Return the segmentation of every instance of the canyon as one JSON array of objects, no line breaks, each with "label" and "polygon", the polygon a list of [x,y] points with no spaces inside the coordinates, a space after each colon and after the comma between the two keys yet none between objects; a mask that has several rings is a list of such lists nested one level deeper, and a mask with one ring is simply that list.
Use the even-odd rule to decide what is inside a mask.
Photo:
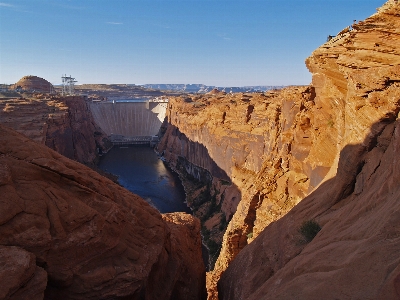
[{"label": "canyon", "polygon": [[[29,93],[16,98],[10,98],[0,99],[0,123],[17,131],[25,135],[33,140],[49,147],[67,157],[88,165],[94,165],[97,161],[99,152],[106,152],[112,146],[107,136],[94,121],[87,104],[82,96],[59,96],[40,93],[33,95]],[[40,85],[47,86],[46,82]],[[22,82],[28,82],[25,78]],[[46,81],[43,79],[34,81]]]},{"label": "canyon", "polygon": [[[396,200],[399,195],[397,158],[398,154],[398,115],[400,108],[399,75],[399,4],[395,1],[388,1],[373,16],[352,26],[352,30],[342,34],[318,48],[306,61],[306,65],[313,74],[313,83],[308,87],[295,87],[255,94],[228,94],[216,91],[203,96],[195,95],[171,98],[167,115],[166,134],[158,147],[170,164],[179,171],[183,167],[183,174],[190,174],[199,181],[199,168],[207,170],[215,197],[214,211],[208,213],[206,220],[218,227],[218,223],[212,221],[224,218],[229,222],[221,240],[221,233],[207,226],[212,239],[221,245],[214,269],[207,276],[208,299],[232,299],[286,299],[290,298],[309,299],[334,298],[346,299],[365,298],[397,299],[400,294],[398,287],[399,269],[399,257],[396,252],[400,245],[398,235],[400,222]],[[315,220],[322,228],[315,239],[307,244],[299,232],[304,221]],[[207,207],[200,207],[197,214],[201,219]],[[220,190],[223,181],[229,183]],[[380,264],[379,272],[372,268]],[[388,245],[384,252],[381,245]],[[328,280],[331,275],[336,279]]]},{"label": "canyon", "polygon": [[0,125],[0,190],[1,198],[0,243],[0,276],[1,280],[0,295],[2,299],[127,299],[202,299],[205,292],[205,269],[202,261],[200,229],[200,222],[188,214],[174,213],[162,215],[142,199],[94,171],[5,126]]},{"label": "canyon", "polygon": [[[193,216],[181,213],[161,214],[140,198],[76,161],[88,164],[94,163],[100,148],[105,153],[110,146],[107,134],[97,125],[85,97],[36,96],[0,100],[0,191],[1,197],[0,246],[1,281],[7,283],[0,287],[0,298],[15,299],[26,297],[37,299],[60,297],[74,299],[205,299],[218,299],[400,299],[400,166],[399,162],[400,140],[400,2],[389,0],[371,17],[353,24],[351,30],[343,32],[314,51],[305,63],[313,76],[310,86],[296,86],[256,93],[228,93],[215,89],[206,94],[188,94],[169,97],[165,120],[161,126],[162,137],[156,149],[168,165],[180,175]],[[201,238],[211,252],[210,270],[206,276],[201,257]],[[313,223],[317,228],[310,237],[302,230]]]}]

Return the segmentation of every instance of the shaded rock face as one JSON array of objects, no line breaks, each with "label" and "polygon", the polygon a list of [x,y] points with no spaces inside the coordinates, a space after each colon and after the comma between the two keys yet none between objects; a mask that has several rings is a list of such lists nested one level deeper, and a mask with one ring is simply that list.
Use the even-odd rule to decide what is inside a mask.
[{"label": "shaded rock face", "polygon": [[314,102],[315,93],[313,87],[292,87],[279,91],[272,91],[267,93],[247,94],[192,96],[194,102],[188,102],[178,98],[171,99],[168,114],[169,124],[166,129],[166,133],[158,148],[163,149],[165,158],[171,165],[175,165],[181,157],[195,165],[206,169],[215,177],[221,176],[215,170],[227,176],[230,186],[214,185],[214,189],[223,189],[220,211],[216,211],[207,224],[220,212],[224,213],[229,224],[223,238],[222,249],[214,269],[215,277],[210,279],[214,285],[220,273],[240,251],[245,246],[271,222],[284,215],[310,191],[314,189],[324,178],[334,161],[337,150],[337,146],[332,136],[336,135],[336,129],[329,125],[327,120],[323,122],[317,121],[319,115]]},{"label": "shaded rock face", "polygon": [[[281,219],[277,218],[248,246],[235,258],[223,275],[218,285],[220,299],[286,299],[290,298],[307,299],[398,299],[400,294],[398,284],[400,259],[398,255],[400,223],[398,201],[400,191],[397,183],[400,175],[397,160],[399,153],[399,130],[398,115],[400,108],[399,62],[400,46],[398,36],[400,25],[398,1],[388,1],[376,14],[364,21],[353,25],[354,29],[334,41],[322,45],[307,59],[306,64],[312,73],[315,92],[313,117],[309,118],[312,131],[320,137],[320,150],[327,151],[327,155],[332,157],[329,172],[321,175],[323,181],[309,190],[310,194]],[[314,219],[321,225],[322,229],[311,243],[305,244],[299,231],[302,222]],[[320,131],[324,122],[332,130]],[[256,215],[262,217],[262,210],[257,209]],[[231,239],[227,247],[235,240]]]},{"label": "shaded rock face", "polygon": [[44,295],[44,291],[47,285],[47,273],[40,267],[36,266],[35,255],[24,250],[18,247],[12,246],[8,247],[0,246],[0,280],[1,284],[0,289],[0,299],[31,299],[36,300],[43,299]]},{"label": "shaded rock face", "polygon": [[93,120],[92,116],[83,97],[78,96],[58,97],[47,97],[43,96],[38,99],[34,98],[30,99],[18,99],[0,100],[0,123],[16,130],[24,134],[28,137],[53,149],[67,157],[86,164],[91,164],[95,162],[98,156],[98,151],[107,151],[111,145],[106,136]]},{"label": "shaded rock face", "polygon": [[20,88],[21,89],[26,91],[35,92],[51,93],[54,89],[53,85],[49,82],[46,80],[42,78],[37,76],[29,75],[30,76],[25,76],[21,78],[18,82],[14,84],[14,89]]},{"label": "shaded rock face", "polygon": [[[178,299],[200,299],[204,292],[205,271],[201,255],[199,221],[190,216],[177,213],[162,217],[157,211],[140,198],[88,168],[64,157],[56,152],[0,124],[0,264],[16,274],[12,281],[8,280],[6,285],[0,287],[1,295],[18,295],[27,292],[33,300],[41,298],[47,273],[48,281],[44,294],[46,299],[136,299],[171,299],[173,294]],[[22,257],[14,262],[7,259],[13,252]],[[31,281],[35,283],[35,289],[27,289]],[[3,269],[0,276],[5,277]]]},{"label": "shaded rock face", "polygon": [[[377,13],[365,21],[353,25],[354,29],[321,46],[305,61],[313,76],[313,82],[311,87],[296,87],[260,94],[219,95],[191,96],[192,101],[176,98],[171,101],[168,121],[192,142],[202,144],[206,149],[209,156],[229,177],[231,181],[240,191],[241,198],[224,235],[221,251],[213,272],[208,274],[209,298],[217,299],[217,292],[214,288],[220,276],[241,251],[268,228],[270,237],[261,240],[262,245],[243,255],[240,264],[234,265],[221,282],[220,291],[225,299],[246,299],[250,297],[263,299],[263,293],[270,293],[264,299],[274,298],[273,290],[283,278],[273,275],[297,255],[309,248],[292,242],[304,220],[316,218],[322,225],[328,222],[323,216],[339,209],[338,203],[347,203],[351,197],[358,197],[358,205],[346,207],[342,214],[363,214],[363,201],[367,207],[371,203],[360,195],[368,190],[368,197],[380,194],[380,188],[373,181],[375,169],[382,164],[381,159],[393,137],[400,107],[399,50],[398,36],[400,25],[398,1],[388,1]],[[343,259],[355,268],[348,273],[347,282],[358,276],[356,257],[351,256],[351,250],[346,250],[347,240],[357,236],[357,241],[365,232],[358,223],[354,228],[349,224],[338,227],[356,231],[346,236],[332,230],[330,234],[338,234],[336,239],[332,238],[330,248],[336,243],[341,245],[342,253],[350,253]],[[382,257],[371,255],[370,260],[383,267],[379,272],[390,277],[394,274],[382,270],[395,270],[398,262],[394,258],[382,263]],[[312,282],[305,288],[297,284],[296,289],[304,289],[304,299],[321,298]],[[368,291],[384,288],[386,294],[388,281],[377,279]],[[198,166],[209,168],[203,162],[202,155],[192,154],[188,159]],[[182,153],[179,143],[166,143],[165,152]],[[292,218],[284,217],[294,207],[303,207],[304,213]],[[252,263],[245,267],[245,260],[252,255],[267,258],[265,262],[251,258]],[[390,219],[382,229],[385,233],[391,223],[397,228],[395,217],[384,216]],[[330,281],[321,277],[318,283],[321,290],[328,287]],[[295,299],[295,294],[283,293],[284,287],[277,295]],[[381,197],[390,203],[392,194],[384,192]],[[365,222],[372,222],[366,227],[373,230],[374,219],[364,218]],[[388,181],[395,183],[394,173],[385,175]],[[393,247],[389,249],[386,256],[394,257]],[[302,279],[305,286],[308,274],[304,270]],[[344,280],[331,287],[339,290]],[[270,279],[267,290],[260,287]],[[307,267],[312,270],[311,253]],[[252,268],[257,269],[256,276],[250,275]],[[388,159],[396,160],[396,154],[392,153]],[[388,295],[394,298],[393,285]],[[355,298],[365,295],[352,292]],[[397,191],[394,186],[391,190],[395,195]],[[356,216],[347,222],[355,222]],[[336,294],[337,298],[347,298]],[[332,256],[332,261],[339,259]],[[253,292],[260,288],[260,293]],[[235,281],[238,288],[233,287]]]},{"label": "shaded rock face", "polygon": [[49,117],[45,144],[56,151],[65,156],[83,163],[90,164],[94,162],[98,159],[98,153],[107,152],[111,146],[107,136],[95,122],[88,106],[83,97],[77,96],[69,96],[58,99],[68,108],[68,114],[59,119]]},{"label": "shaded rock face", "polygon": [[[370,149],[359,144],[347,146],[341,151],[337,174],[334,178],[326,181],[282,218],[269,226],[249,245],[242,250],[229,266],[218,283],[219,299],[383,299],[399,299],[400,257],[397,252],[400,247],[400,187],[398,183],[400,179],[400,167],[398,158],[400,154],[400,123],[398,119],[395,123],[383,124],[375,124],[372,129],[381,128],[380,133],[376,136],[377,145]],[[322,228],[314,239],[309,243],[305,243],[299,229],[304,221],[316,219]]]}]

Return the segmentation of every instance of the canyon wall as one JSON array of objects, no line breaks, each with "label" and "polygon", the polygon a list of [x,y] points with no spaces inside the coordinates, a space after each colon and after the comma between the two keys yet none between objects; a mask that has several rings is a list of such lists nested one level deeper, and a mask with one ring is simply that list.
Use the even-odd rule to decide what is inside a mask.
[{"label": "canyon wall", "polygon": [[[296,241],[302,222],[314,219],[322,225],[321,236],[325,230],[330,230],[329,247],[320,252],[326,255],[336,242],[342,244],[341,253],[351,253],[352,245],[345,251],[347,239],[362,240],[363,236],[359,225],[352,225],[365,208],[377,206],[370,196],[385,199],[383,206],[396,208],[392,198],[399,193],[394,183],[397,175],[395,166],[388,163],[396,157],[395,123],[398,117],[400,97],[400,84],[399,3],[389,0],[376,14],[364,21],[353,25],[351,31],[340,35],[318,48],[305,63],[314,75],[311,87],[295,87],[258,94],[237,94],[213,93],[203,96],[196,95],[170,99],[166,132],[161,147],[167,160],[173,165],[182,158],[194,165],[206,169],[212,174],[216,167],[228,176],[231,183],[239,192],[240,202],[233,205],[232,198],[223,196],[221,208],[232,207],[233,215],[226,211],[230,221],[223,238],[221,251],[213,271],[208,274],[209,299],[217,299],[216,284],[221,274],[228,268],[218,289],[224,299],[246,299],[251,296],[258,300],[266,292],[273,299],[272,286],[284,280],[273,275],[295,257],[312,247]],[[394,258],[383,263],[380,278],[372,285],[374,290],[384,287],[395,277],[398,260]],[[398,230],[399,220],[389,211],[377,228],[379,238],[392,235],[390,226]],[[338,215],[329,222],[327,216],[355,199],[360,202],[350,204],[339,214],[349,214],[352,209],[359,209],[336,229],[332,229],[334,222],[342,222]],[[388,191],[381,191],[374,175],[375,170],[391,185]],[[320,296],[310,281],[302,298],[316,298]],[[240,262],[227,268],[244,247],[255,240],[259,242],[241,254]],[[348,266],[357,267],[356,256],[346,256]],[[321,287],[329,285],[329,281],[313,274]],[[377,225],[369,217],[363,219],[371,230]],[[371,257],[378,264],[388,253]],[[305,267],[301,275],[304,284],[308,275]],[[334,270],[335,263],[328,267],[321,264],[321,269]],[[307,262],[312,268],[312,254],[308,254]],[[184,151],[188,144],[193,145],[191,153]],[[343,280],[332,288],[337,289],[347,280]],[[341,251],[334,251],[332,261],[339,255]],[[279,292],[282,298],[289,297],[289,293]],[[340,229],[349,228],[346,234],[340,234]],[[250,276],[251,268],[256,268],[255,276]],[[357,251],[364,251],[361,241]],[[365,295],[352,292],[355,298]],[[260,290],[265,281],[268,288]],[[304,211],[293,217],[288,217],[299,211]],[[245,267],[247,258],[252,262]],[[266,262],[253,258],[258,256]],[[351,274],[357,276],[356,268]],[[381,163],[386,168],[377,168]],[[387,275],[392,279],[382,280]],[[389,295],[393,298],[393,287]],[[394,239],[394,247],[399,246]],[[315,268],[316,273],[322,270]]]},{"label": "canyon wall", "polygon": [[0,277],[0,298],[5,299],[95,299],[203,299],[205,295],[205,271],[201,251],[200,224],[198,220],[184,213],[175,213],[162,216],[144,200],[88,168],[7,127],[0,125]]},{"label": "canyon wall", "polygon": [[[399,281],[400,275],[400,259],[398,255],[400,224],[398,199],[400,195],[398,159],[399,155],[400,65],[400,4],[396,1],[388,1],[377,13],[364,21],[353,24],[353,30],[321,46],[305,61],[313,76],[313,85],[316,91],[315,106],[320,113],[313,120],[328,119],[337,132],[335,136],[337,153],[334,161],[338,162],[334,176],[319,186],[283,218],[268,226],[256,240],[243,250],[227,269],[219,283],[220,299],[286,299],[295,297],[301,299],[398,299],[400,295]],[[301,242],[300,228],[306,220],[315,220],[323,228],[310,243]]]},{"label": "canyon wall", "polygon": [[14,129],[30,138],[55,150],[66,157],[73,159],[85,164],[92,164],[96,162],[99,151],[104,152],[108,150],[111,146],[106,134],[96,125],[85,101],[83,97],[79,96],[71,96],[61,97],[51,96],[36,94],[38,95],[31,95],[27,98],[0,99],[0,123]]}]

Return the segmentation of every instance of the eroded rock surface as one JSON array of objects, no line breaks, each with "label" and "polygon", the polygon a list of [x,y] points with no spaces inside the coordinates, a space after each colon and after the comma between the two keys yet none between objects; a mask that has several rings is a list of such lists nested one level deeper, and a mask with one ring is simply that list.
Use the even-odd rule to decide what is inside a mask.
[{"label": "eroded rock surface", "polygon": [[55,90],[54,89],[53,85],[49,82],[43,78],[36,76],[30,75],[22,77],[17,83],[16,82],[12,88],[20,90],[32,92],[37,92],[50,93]]},{"label": "eroded rock surface", "polygon": [[[399,152],[399,133],[398,115],[400,108],[399,62],[400,54],[399,34],[400,22],[399,14],[400,8],[397,1],[388,1],[376,14],[364,21],[353,25],[353,30],[318,48],[306,62],[313,75],[313,84],[316,93],[313,117],[310,123],[313,134],[320,137],[319,151],[327,151],[327,156],[332,155],[331,169],[317,188],[308,190],[312,193],[285,216],[267,227],[258,238],[241,252],[224,273],[219,284],[220,299],[286,299],[290,298],[309,299],[398,299],[400,295],[398,285],[400,259],[398,255],[400,223],[398,201],[399,192],[398,179],[400,175],[397,163]],[[311,244],[304,245],[298,232],[302,222],[315,218],[323,227]],[[325,123],[332,129],[322,132],[321,125]],[[263,215],[257,211],[257,216]]]},{"label": "eroded rock surface", "polygon": [[[38,270],[42,279],[47,275],[48,279],[45,295],[45,299],[127,299],[170,299],[172,295],[177,295],[177,299],[198,299],[204,291],[205,273],[199,243],[198,221],[184,214],[167,216],[165,222],[159,213],[142,199],[88,168],[63,156],[52,150],[0,124],[0,244],[8,249],[20,248],[26,258],[26,263],[20,260],[27,272],[23,274],[18,269],[20,265],[10,266],[10,270],[14,268],[20,273],[20,283],[27,282],[26,276]],[[11,282],[7,288],[0,290],[5,295],[9,295],[19,286]],[[41,291],[32,290],[32,299]],[[43,281],[39,281],[38,287],[43,287]]]},{"label": "eroded rock surface", "polygon": [[[361,152],[359,145],[347,145],[341,152],[337,175],[320,186],[282,218],[269,226],[249,245],[243,249],[231,263],[218,283],[219,299],[400,299],[400,257],[398,253],[400,246],[400,187],[400,167],[398,158],[400,154],[400,121],[395,122],[387,124],[377,137],[377,145],[369,150],[363,145]],[[310,243],[306,243],[299,230],[305,220],[316,220],[322,228]]]},{"label": "eroded rock surface", "polygon": [[[245,255],[241,260],[242,265],[236,265],[221,283],[221,290],[227,299],[246,299],[281,267],[302,251],[304,246],[287,245],[305,218],[315,218],[333,208],[334,204],[359,195],[366,189],[372,198],[375,190],[370,189],[372,175],[380,163],[380,157],[385,153],[379,140],[387,146],[392,137],[389,129],[397,119],[400,107],[399,52],[400,4],[396,1],[388,1],[376,14],[364,21],[353,25],[353,30],[345,32],[319,48],[305,61],[313,76],[312,86],[307,87],[295,87],[259,94],[227,94],[220,92],[203,96],[195,95],[173,99],[170,103],[169,122],[163,148],[167,160],[173,165],[181,157],[199,167],[206,169],[212,174],[215,166],[225,173],[239,192],[240,202],[228,197],[222,200],[221,211],[235,203],[234,208],[224,211],[230,221],[223,238],[222,248],[214,269],[208,276],[209,299],[218,299],[215,287],[219,277],[242,250],[267,228],[275,228],[284,221],[287,231],[275,229],[272,237],[264,238],[263,249],[273,248],[270,260],[276,260],[279,267],[265,267],[259,260],[250,266],[260,269],[259,277],[250,276],[250,268],[244,267]],[[304,200],[309,211],[294,218],[283,217],[310,194],[314,192],[325,193],[324,199]],[[236,288],[250,291],[231,294],[227,289],[233,288],[234,277],[241,284]],[[398,262],[393,258],[384,268],[395,270]],[[386,286],[384,281],[376,280],[372,289]],[[326,210],[312,211],[312,205],[319,206],[322,202]],[[313,283],[303,294],[312,298]],[[351,234],[334,241],[344,245]],[[352,233],[358,241],[362,231]],[[348,256],[349,264],[357,265],[354,259]],[[242,266],[248,276],[239,275]],[[360,200],[357,208],[361,209],[364,200]],[[255,252],[247,255],[259,255],[260,247]],[[397,227],[394,217],[389,222]],[[286,247],[292,248],[290,254],[285,252]],[[320,287],[328,285],[329,281],[325,280]],[[392,153],[391,159],[396,161],[396,154]],[[393,201],[388,193],[386,201]],[[263,289],[257,297],[268,291]],[[365,222],[375,222],[366,217]],[[393,187],[392,191],[395,195],[398,191]],[[383,270],[381,274],[392,275]],[[356,298],[365,294],[354,294]],[[355,269],[351,276],[357,276]],[[315,291],[316,298],[321,296]]]},{"label": "eroded rock surface", "polygon": [[91,164],[96,161],[98,155],[98,151],[107,151],[111,145],[108,140],[107,137],[95,123],[86,103],[83,97],[77,96],[72,96],[60,97],[44,95],[37,95],[36,97],[28,98],[0,99],[0,123],[14,129],[32,139],[46,145],[67,157],[86,164]]},{"label": "eroded rock surface", "polygon": [[14,299],[39,300],[44,298],[44,291],[47,285],[47,273],[41,268],[36,265],[36,260],[35,255],[24,250],[18,247],[12,246],[7,247],[3,246],[0,246],[0,299]]}]

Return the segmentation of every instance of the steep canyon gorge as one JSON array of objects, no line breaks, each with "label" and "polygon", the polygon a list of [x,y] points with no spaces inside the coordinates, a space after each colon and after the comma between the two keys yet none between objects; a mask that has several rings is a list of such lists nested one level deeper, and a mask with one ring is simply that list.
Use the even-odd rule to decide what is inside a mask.
[{"label": "steep canyon gorge", "polygon": [[[396,252],[400,245],[398,233],[400,226],[396,201],[399,195],[397,157],[398,142],[397,132],[400,100],[399,37],[399,3],[389,0],[377,13],[366,20],[353,25],[351,31],[342,34],[318,48],[305,62],[313,75],[312,85],[305,87],[294,87],[258,94],[227,94],[216,91],[205,96],[194,95],[170,100],[166,133],[159,147],[168,162],[179,171],[185,161],[183,174],[189,173],[196,179],[197,167],[209,170],[214,211],[209,211],[206,203],[202,204],[194,214],[204,221],[216,227],[221,226],[213,220],[225,218],[229,223],[222,239],[221,249],[214,268],[207,276],[209,299],[217,299],[217,281],[220,299],[319,299],[324,298],[355,299],[397,299],[400,294],[398,286],[400,256]],[[303,223],[309,220],[317,222],[322,229],[314,240],[307,244],[299,231]],[[221,242],[221,233],[210,225],[204,229],[216,243]],[[372,266],[381,265],[378,273]],[[195,198],[198,190],[191,191]]]},{"label": "steep canyon gorge", "polygon": [[[175,213],[162,215],[140,198],[80,163],[93,164],[100,149],[105,152],[110,146],[105,133],[97,126],[83,97],[44,97],[0,100],[0,266],[0,299],[190,299],[205,299],[207,286],[208,299],[400,299],[400,165],[399,161],[400,141],[400,3],[390,0],[369,18],[352,25],[352,30],[342,33],[313,52],[305,62],[313,77],[311,86],[296,86],[260,93],[227,93],[216,90],[204,95],[195,94],[169,98],[167,117],[161,128],[163,136],[156,149],[170,167],[180,174],[193,215]],[[201,234],[211,254],[211,269],[206,276],[201,257]],[[319,228],[311,238],[307,238],[301,229],[310,222]]]}]

